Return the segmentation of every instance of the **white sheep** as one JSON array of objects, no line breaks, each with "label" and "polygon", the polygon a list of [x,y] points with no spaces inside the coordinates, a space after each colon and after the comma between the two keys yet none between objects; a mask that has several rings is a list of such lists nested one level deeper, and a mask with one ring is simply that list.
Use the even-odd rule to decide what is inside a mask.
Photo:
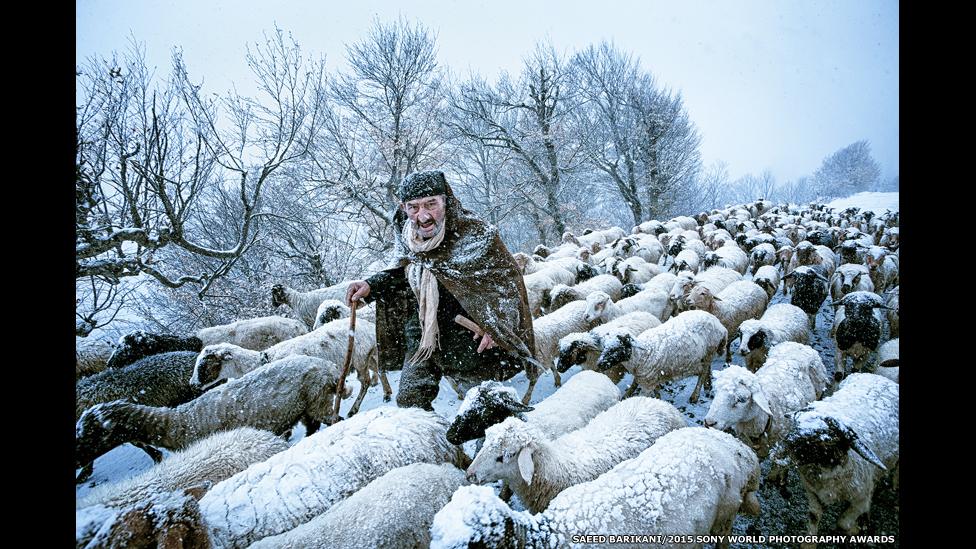
[{"label": "white sheep", "polygon": [[[503,549],[577,546],[583,540],[582,535],[608,536],[607,541],[587,543],[587,547],[627,547],[646,546],[653,538],[644,538],[639,534],[729,535],[737,512],[758,516],[760,508],[756,494],[759,484],[759,462],[753,451],[730,435],[711,429],[688,427],[667,433],[633,459],[623,462],[594,480],[567,488],[554,498],[544,512],[534,515],[526,511],[514,511],[485,486],[465,486],[458,489],[447,506],[435,515],[431,529],[431,549],[464,549],[470,547],[490,547]],[[658,547],[677,548],[690,546],[683,543],[654,543]],[[612,542],[608,539],[611,535],[619,537]]]},{"label": "white sheep", "polygon": [[809,341],[808,319],[806,313],[798,307],[787,303],[779,303],[769,307],[759,319],[747,319],[741,323],[739,329],[731,339],[740,338],[739,353],[745,357],[746,368],[753,372],[765,361],[770,348],[784,342],[790,341],[806,345]]},{"label": "white sheep", "polygon": [[750,260],[753,276],[761,266],[771,266],[775,264],[776,260],[776,249],[772,244],[765,242],[757,245],[750,251]]},{"label": "white sheep", "polygon": [[640,311],[648,312],[662,320],[668,304],[668,294],[657,287],[653,287],[642,291],[630,297],[614,302],[609,295],[603,292],[595,292],[587,296],[585,303],[585,320],[592,322],[604,323],[631,312]]},{"label": "white sheep", "polygon": [[530,423],[514,418],[509,418],[499,424],[486,429],[484,444],[467,470],[469,480],[480,483],[505,480],[531,512],[539,512],[545,509],[556,495],[570,486],[593,480],[622,461],[635,457],[667,432],[687,426],[687,420],[672,404],[656,399],[641,397],[634,397],[620,402],[596,416],[584,427],[550,441]]},{"label": "white sheep", "polygon": [[[191,384],[204,387],[219,380],[240,376],[270,362],[292,355],[304,355],[320,357],[339,364],[343,363],[348,349],[349,323],[348,319],[336,319],[306,334],[278,344],[261,352],[251,351],[229,344],[219,344],[206,347],[199,354],[190,379]],[[354,345],[350,369],[355,369],[360,385],[360,391],[349,412],[349,416],[356,413],[371,384],[371,371],[378,371],[375,337],[375,325],[367,321],[357,319],[354,340]],[[384,400],[389,400],[393,392],[385,372],[379,372],[378,377],[383,384]]]},{"label": "white sheep", "polygon": [[568,303],[578,300],[585,300],[586,296],[596,291],[602,291],[608,294],[614,299],[618,299],[622,285],[621,281],[615,276],[607,274],[601,274],[574,285],[557,284],[550,292],[550,305],[548,309],[552,311],[557,310]]},{"label": "white sheep", "polygon": [[[726,267],[714,266],[696,274],[689,271],[682,271],[677,274],[675,281],[669,291],[669,299],[671,314],[677,314],[687,309],[687,298],[694,286],[702,286],[707,288],[714,294],[718,294],[731,283],[742,280],[742,274]],[[668,314],[662,321],[670,317]]]},{"label": "white sheep", "polygon": [[245,427],[215,433],[195,442],[182,451],[178,451],[144,472],[117,482],[97,486],[83,499],[75,504],[78,509],[98,504],[110,507],[122,507],[148,499],[152,494],[189,488],[207,482],[216,483],[229,477],[288,448],[287,440],[269,431]]},{"label": "white sheep", "polygon": [[757,270],[752,279],[754,282],[765,290],[770,300],[771,300],[778,290],[781,279],[779,270],[775,266],[764,265]]},{"label": "white sheep", "polygon": [[899,338],[894,338],[879,346],[875,373],[885,377],[897,383],[899,382],[900,361],[899,346]]},{"label": "white sheep", "polygon": [[807,495],[808,509],[807,535],[816,535],[824,508],[839,501],[849,504],[837,520],[837,525],[844,534],[857,533],[857,519],[869,511],[875,486],[883,473],[897,467],[899,459],[899,385],[881,376],[861,373],[848,376],[831,396],[813,403],[794,414],[794,424],[784,441],[784,450],[799,473]]},{"label": "white sheep", "polygon": [[875,288],[870,276],[869,269],[865,265],[850,263],[846,263],[836,268],[833,275],[830,279],[830,292],[831,298],[835,301],[840,301],[846,294],[856,291],[862,291],[873,292]]},{"label": "white sheep", "polygon": [[877,246],[872,246],[865,260],[870,273],[870,277],[877,291],[881,293],[899,284],[899,260],[897,255],[891,254],[884,248]]},{"label": "white sheep", "polygon": [[683,249],[675,255],[670,269],[675,272],[683,270],[688,270],[694,272],[698,271],[700,263],[700,256],[696,251],[689,249]]},{"label": "white sheep", "polygon": [[[560,382],[558,371],[555,366],[555,362],[559,355],[559,340],[569,333],[587,330],[592,327],[593,322],[586,319],[587,302],[581,301],[574,301],[546,315],[537,318],[532,321],[535,345],[535,356],[537,360],[543,367],[552,371],[557,387]],[[528,404],[536,382],[538,378],[534,377],[529,382],[523,401]]]},{"label": "white sheep", "polygon": [[702,269],[708,269],[714,266],[727,268],[735,271],[742,275],[744,275],[748,269],[750,261],[750,256],[745,253],[730,237],[722,246],[717,248],[703,256]]},{"label": "white sheep", "polygon": [[348,285],[353,281],[344,281],[334,285],[306,292],[300,292],[281,284],[276,284],[271,288],[272,307],[278,307],[282,305],[288,305],[297,319],[303,321],[309,329],[314,325],[315,315],[320,304],[326,299],[344,300]]},{"label": "white sheep", "polygon": [[290,448],[215,485],[200,501],[200,510],[215,547],[242,547],[268,536],[280,534],[307,522],[391,470],[417,462],[465,465],[467,460],[458,447],[448,443],[445,437],[448,422],[436,414],[416,408],[399,408],[387,406],[370,410],[338,423],[300,441]]},{"label": "white sheep", "polygon": [[196,399],[173,408],[144,406],[120,400],[96,405],[84,412],[76,425],[76,460],[82,465],[126,442],[135,442],[176,450],[185,448],[197,440],[219,431],[246,426],[268,430],[281,435],[301,420],[308,434],[314,433],[321,423],[331,421],[338,370],[336,365],[318,358],[296,355],[279,360],[208,391]]},{"label": "white sheep", "polygon": [[495,381],[487,381],[468,390],[447,433],[448,441],[454,444],[461,444],[469,440],[483,437],[486,428],[514,415],[532,424],[547,438],[552,439],[582,427],[591,419],[620,400],[620,391],[608,377],[598,372],[582,371],[572,377],[558,389],[546,398],[530,407],[523,404],[517,399],[515,389]]},{"label": "white sheep", "polygon": [[558,284],[573,285],[576,281],[576,274],[558,265],[554,265],[523,277],[526,290],[530,313],[535,317],[542,316],[542,307],[548,307],[551,289]]},{"label": "white sheep", "polygon": [[[315,321],[313,325],[313,331],[330,322],[342,318],[349,318],[351,315],[351,310],[343,301],[332,299],[325,299],[319,306],[316,312]],[[375,324],[375,314],[376,316],[375,301],[365,305],[360,304],[357,308],[356,314],[357,318],[357,324],[361,319]]]},{"label": "white sheep", "polygon": [[805,241],[798,244],[794,251],[797,258],[798,266],[805,266],[822,265],[824,269],[824,274],[826,278],[830,279],[833,274],[836,267],[836,257],[833,251],[826,246],[820,245],[813,245],[809,241]]},{"label": "white sheep", "polygon": [[195,335],[201,340],[203,346],[211,345],[219,343],[230,343],[250,350],[261,351],[287,340],[306,334],[309,330],[307,326],[301,321],[278,316],[267,316],[250,319],[240,320],[229,324],[210,327],[198,330]]},{"label": "white sheep", "polygon": [[466,483],[463,471],[450,464],[413,463],[390,471],[373,481],[311,520],[279,535],[266,537],[251,545],[249,549],[304,549],[310,547],[326,547],[332,549],[358,549],[388,547],[428,547],[430,543],[430,528],[435,514],[448,503],[453,493]]},{"label": "white sheep", "polygon": [[650,280],[662,272],[662,268],[655,263],[649,263],[640,257],[634,256],[623,260],[615,266],[616,272],[623,283],[643,283]]},{"label": "white sheep", "polygon": [[723,370],[713,372],[715,394],[704,420],[705,426],[724,431],[731,429],[756,452],[760,459],[765,459],[769,454],[770,449],[784,437],[792,425],[792,414],[821,397],[829,384],[829,378],[818,352],[809,346],[788,341],[774,346],[764,364],[754,373],[742,367],[731,365]]},{"label": "white sheep", "polygon": [[[714,294],[705,286],[695,286],[689,295],[688,302],[689,307],[711,313],[720,320],[729,334],[735,334],[739,329],[740,324],[745,320],[759,318],[765,310],[769,299],[765,291],[753,282],[744,280],[735,282],[729,285],[718,294]],[[726,361],[731,362],[731,350],[726,351]]]},{"label": "white sheep", "polygon": [[567,241],[567,234],[570,241],[584,247],[590,247],[593,243],[602,244],[607,244],[626,236],[625,232],[622,228],[614,226],[608,229],[593,231],[580,236],[576,236],[568,232],[564,233],[563,238],[564,242]]},{"label": "white sheep", "polygon": [[604,341],[604,348],[597,362],[597,370],[604,371],[621,363],[633,376],[645,394],[656,393],[659,385],[667,381],[696,375],[698,380],[689,400],[692,404],[698,401],[699,392],[704,384],[706,391],[710,386],[711,358],[713,354],[720,356],[727,346],[728,332],[715,316],[703,311],[686,311],[656,327],[645,331],[635,338],[627,334],[620,333]]},{"label": "white sheep", "polygon": [[[618,317],[604,324],[595,327],[587,332],[575,332],[567,335],[559,340],[559,371],[564,372],[573,365],[580,364],[583,370],[595,370],[597,360],[603,349],[603,341],[619,332],[628,333],[635,337],[646,330],[661,325],[660,319],[652,314],[644,311],[635,311]],[[626,371],[621,365],[605,373],[615,383],[621,380]]]}]

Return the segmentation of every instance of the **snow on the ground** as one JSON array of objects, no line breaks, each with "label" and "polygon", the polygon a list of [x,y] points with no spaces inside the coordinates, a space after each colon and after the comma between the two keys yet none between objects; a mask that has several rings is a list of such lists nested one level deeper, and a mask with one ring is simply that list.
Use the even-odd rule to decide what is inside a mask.
[{"label": "snow on the ground", "polygon": [[877,214],[881,214],[888,210],[895,211],[899,211],[899,192],[862,192],[844,198],[836,199],[826,204],[829,207],[841,210],[851,207],[857,207],[863,210],[871,210]]},{"label": "snow on the ground", "polygon": [[[798,476],[791,472],[788,499],[784,499],[776,489],[761,487],[760,496],[763,512],[758,518],[738,516],[733,530],[734,534],[790,535],[803,533],[806,517],[805,497]],[[97,459],[90,480],[76,487],[76,499],[81,500],[95,485],[121,480],[141,472],[152,466],[152,461],[144,452],[126,443]],[[713,393],[704,392],[696,405],[688,401],[697,379],[690,377],[663,385],[660,398],[673,403],[686,417],[691,425],[701,425],[712,401]],[[898,530],[897,493],[890,490],[890,481],[885,480],[886,491],[879,487],[871,513],[871,529],[865,533],[896,536],[894,547],[898,547],[897,534]],[[828,336],[834,313],[826,300],[819,312],[810,345],[819,352],[829,374],[834,371],[834,341]],[[887,209],[898,210],[898,193],[880,193],[868,192],[833,201],[828,205],[838,208],[857,207],[882,213]],[[433,404],[435,411],[445,418],[453,419],[462,401],[446,381],[442,379],[439,392]],[[381,384],[369,389],[361,407],[361,412],[382,406],[395,406],[395,398],[399,383],[400,371],[387,373],[395,397],[389,402],[384,402]],[[556,391],[551,373],[545,373],[538,380],[530,403],[537,403]],[[341,404],[340,415],[345,415],[359,391],[358,381],[353,371],[346,381],[353,394]],[[529,382],[523,372],[506,381],[522,396]],[[821,535],[829,524],[828,532],[834,532],[837,509],[826,514],[821,523]],[[288,442],[293,445],[305,436],[304,425],[297,423]],[[769,304],[789,303],[789,296],[784,296],[780,289]],[[579,366],[574,366],[561,375],[563,383],[581,370]],[[618,384],[622,393],[630,385],[632,378],[628,373]],[[713,359],[712,370],[725,368],[724,356]],[[474,442],[464,444],[464,450],[473,456]],[[733,363],[744,366],[743,357],[733,355]],[[517,498],[513,498],[513,508],[524,509]],[[746,544],[733,544],[733,547],[754,547]],[[764,475],[769,463],[764,462]],[[752,279],[748,273],[743,279]]]}]

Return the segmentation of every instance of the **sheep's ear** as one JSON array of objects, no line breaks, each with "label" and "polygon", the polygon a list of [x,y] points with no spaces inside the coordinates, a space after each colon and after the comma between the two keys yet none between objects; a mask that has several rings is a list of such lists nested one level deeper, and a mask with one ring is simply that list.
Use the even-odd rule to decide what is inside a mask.
[{"label": "sheep's ear", "polygon": [[534,471],[534,463],[532,459],[532,448],[528,446],[521,450],[517,459],[519,472],[522,478],[527,485],[531,485],[531,481]]},{"label": "sheep's ear", "polygon": [[712,298],[713,300],[718,301],[724,301],[718,297],[719,296],[713,295]]},{"label": "sheep's ear", "polygon": [[769,402],[766,396],[763,392],[753,393],[752,398],[753,402],[764,412],[770,416],[774,415],[772,414]]},{"label": "sheep's ear", "polygon": [[847,428],[852,447],[856,453],[871,463],[883,470],[886,471],[887,469],[883,463],[869,447],[867,447],[854,431],[849,428]]}]

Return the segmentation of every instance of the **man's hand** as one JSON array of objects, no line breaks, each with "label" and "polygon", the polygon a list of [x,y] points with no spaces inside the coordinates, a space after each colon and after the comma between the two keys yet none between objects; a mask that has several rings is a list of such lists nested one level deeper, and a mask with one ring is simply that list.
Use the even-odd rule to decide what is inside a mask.
[{"label": "man's hand", "polygon": [[346,304],[351,307],[353,301],[357,301],[361,298],[368,296],[370,292],[370,285],[364,280],[358,280],[350,283],[347,289],[346,298]]},{"label": "man's hand", "polygon": [[[477,353],[482,353],[484,350],[493,348],[497,346],[494,342],[491,336],[486,332],[485,332],[477,349]],[[473,336],[475,340],[479,337],[477,333]]]}]

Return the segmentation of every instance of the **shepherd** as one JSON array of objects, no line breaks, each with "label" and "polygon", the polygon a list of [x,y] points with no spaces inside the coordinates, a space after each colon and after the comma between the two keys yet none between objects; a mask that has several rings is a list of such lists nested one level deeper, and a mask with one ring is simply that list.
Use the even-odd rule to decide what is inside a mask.
[{"label": "shepherd", "polygon": [[483,221],[461,205],[441,171],[414,172],[404,178],[397,190],[398,205],[394,214],[395,239],[392,266],[366,279],[351,282],[345,298],[350,306],[357,300],[376,303],[376,337],[381,371],[402,369],[396,401],[399,407],[417,407],[432,411],[442,375],[453,377],[463,391],[485,380],[506,380],[523,369],[527,362],[535,369],[533,328],[523,279],[511,254],[499,236],[497,228]]}]

